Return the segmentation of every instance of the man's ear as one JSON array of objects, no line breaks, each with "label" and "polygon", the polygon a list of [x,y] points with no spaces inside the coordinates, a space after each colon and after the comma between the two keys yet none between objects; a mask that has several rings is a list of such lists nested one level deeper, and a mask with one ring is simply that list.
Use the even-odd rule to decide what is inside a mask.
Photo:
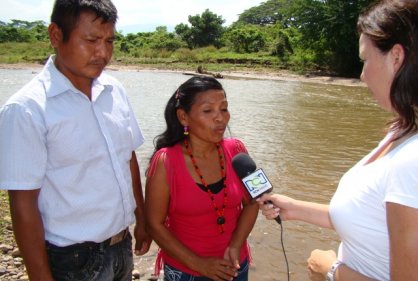
[{"label": "man's ear", "polygon": [[62,30],[58,27],[56,23],[51,23],[48,28],[48,32],[51,45],[53,48],[57,48],[60,43],[62,43],[63,37]]},{"label": "man's ear", "polygon": [[392,59],[393,61],[393,65],[396,72],[398,71],[403,64],[405,57],[405,52],[403,46],[399,44],[395,44],[392,48],[390,52],[391,52]]}]

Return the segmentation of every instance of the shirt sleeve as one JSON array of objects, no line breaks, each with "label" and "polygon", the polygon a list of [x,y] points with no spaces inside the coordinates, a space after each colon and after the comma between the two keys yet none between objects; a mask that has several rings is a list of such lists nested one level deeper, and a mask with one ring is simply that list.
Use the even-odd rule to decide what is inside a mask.
[{"label": "shirt sleeve", "polygon": [[44,179],[46,169],[47,157],[47,152],[45,142],[45,129],[40,119],[29,110],[22,106],[17,104],[10,104],[3,107],[0,111],[0,184],[0,189],[15,190],[28,190],[40,188]]},{"label": "shirt sleeve", "polygon": [[133,140],[133,147],[132,149],[133,151],[144,143],[145,139],[142,132],[141,128],[140,128],[134,113],[131,105],[129,101],[127,98],[130,112],[130,124],[132,132]]},{"label": "shirt sleeve", "polygon": [[385,198],[385,202],[391,202],[407,206],[418,209],[418,153],[417,155],[418,147],[418,140],[408,145],[408,148],[403,150],[396,158],[391,166],[387,176],[388,188],[387,193]]}]

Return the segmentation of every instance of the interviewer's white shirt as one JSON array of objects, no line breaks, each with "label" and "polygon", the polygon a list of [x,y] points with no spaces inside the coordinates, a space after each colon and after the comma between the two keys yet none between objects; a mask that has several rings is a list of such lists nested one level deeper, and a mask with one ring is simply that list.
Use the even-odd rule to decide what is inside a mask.
[{"label": "interviewer's white shirt", "polygon": [[368,164],[365,162],[391,137],[390,133],[370,154],[366,156],[343,176],[330,204],[330,213],[333,224],[342,241],[339,248],[338,258],[350,267],[367,276],[379,280],[390,280],[390,260],[389,237],[386,220],[386,202],[392,202],[414,208],[418,208],[418,135],[413,136],[382,157]]}]

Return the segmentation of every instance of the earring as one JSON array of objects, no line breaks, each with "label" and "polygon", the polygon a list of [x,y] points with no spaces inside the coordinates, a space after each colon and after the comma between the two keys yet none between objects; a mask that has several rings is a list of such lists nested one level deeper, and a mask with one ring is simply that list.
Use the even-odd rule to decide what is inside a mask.
[{"label": "earring", "polygon": [[185,136],[189,135],[188,128],[188,126],[184,126],[184,134]]}]

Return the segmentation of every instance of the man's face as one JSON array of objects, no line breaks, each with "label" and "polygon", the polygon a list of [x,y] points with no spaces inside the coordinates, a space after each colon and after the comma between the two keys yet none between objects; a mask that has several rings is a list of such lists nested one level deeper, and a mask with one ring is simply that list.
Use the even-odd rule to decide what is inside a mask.
[{"label": "man's face", "polygon": [[115,27],[113,23],[104,23],[101,18],[97,18],[96,14],[92,12],[81,12],[78,23],[71,33],[67,42],[62,42],[62,32],[53,22],[49,29],[51,44],[56,49],[56,54],[55,65],[78,89],[83,90],[87,83],[91,86],[91,81],[99,76],[111,58],[113,50],[113,44],[115,37],[114,31]]}]

